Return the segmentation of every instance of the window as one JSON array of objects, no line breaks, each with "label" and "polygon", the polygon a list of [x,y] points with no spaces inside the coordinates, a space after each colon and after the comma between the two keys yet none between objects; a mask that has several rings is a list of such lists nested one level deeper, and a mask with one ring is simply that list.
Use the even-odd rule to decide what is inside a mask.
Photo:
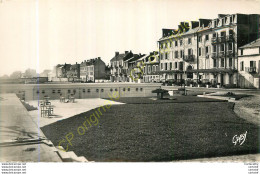
[{"label": "window", "polygon": [[115,87],[115,91],[118,91],[117,87],[116,89]]},{"label": "window", "polygon": [[188,55],[192,55],[192,49],[188,49]]},{"label": "window", "polygon": [[241,49],[241,55],[243,55],[243,49]]},{"label": "window", "polygon": [[207,45],[206,50],[206,54],[210,53],[209,52],[209,47]]},{"label": "window", "polygon": [[188,38],[188,44],[191,44],[191,38]]},{"label": "window", "polygon": [[90,91],[92,90],[88,89],[88,93],[92,92]]},{"label": "window", "polygon": [[178,58],[178,51],[175,51],[175,58]]},{"label": "window", "polygon": [[55,93],[55,90],[52,90],[52,93]]},{"label": "window", "polygon": [[217,52],[217,46],[215,45],[213,45],[213,51],[214,53]]},{"label": "window", "polygon": [[163,63],[161,63],[161,69],[163,69]]},{"label": "window", "polygon": [[138,91],[138,88],[136,88],[136,91]]},{"label": "window", "polygon": [[199,48],[199,56],[201,56],[201,48]]},{"label": "window", "polygon": [[183,58],[183,50],[181,50],[180,53],[180,57]]},{"label": "window", "polygon": [[213,67],[216,68],[217,66],[217,60],[215,59],[213,59]]},{"label": "window", "polygon": [[250,61],[250,65],[251,69],[252,67],[256,67],[256,61]]},{"label": "window", "polygon": [[225,37],[226,33],[224,30],[222,33],[221,31],[221,37]]},{"label": "window", "polygon": [[221,52],[224,52],[225,50],[225,45],[223,44],[221,44],[220,49]]},{"label": "window", "polygon": [[72,90],[68,90],[68,93],[72,92],[70,91]]},{"label": "window", "polygon": [[175,47],[178,46],[178,41],[175,41]]},{"label": "window", "polygon": [[205,38],[206,41],[210,40],[209,39],[209,35],[206,35]]},{"label": "window", "polygon": [[112,92],[113,90],[111,87],[110,91]]},{"label": "window", "polygon": [[165,70],[167,70],[167,63],[165,63]]},{"label": "window", "polygon": [[144,88],[140,88],[140,91],[144,90],[142,89]]},{"label": "window", "polygon": [[233,49],[233,45],[234,44],[230,43],[228,45],[228,50],[232,51]]},{"label": "window", "polygon": [[60,91],[62,90],[58,90],[58,93],[62,92]]},{"label": "window", "polygon": [[104,92],[104,89],[101,89],[101,92]]},{"label": "window", "polygon": [[128,91],[130,91],[130,88],[128,88]]},{"label": "window", "polygon": [[232,58],[229,58],[229,67],[232,67],[232,62],[233,64],[232,59]]},{"label": "window", "polygon": [[99,89],[96,89],[96,92],[99,92]]},{"label": "window", "polygon": [[183,40],[180,40],[180,47],[183,43]]},{"label": "window", "polygon": [[230,22],[233,23],[233,16],[230,16]]},{"label": "window", "polygon": [[170,47],[172,47],[172,42],[170,42]]},{"label": "window", "polygon": [[170,62],[170,70],[172,70],[172,62]]},{"label": "window", "polygon": [[217,36],[217,34],[215,32],[213,35],[213,38],[216,38]]},{"label": "window", "polygon": [[234,33],[232,29],[229,30],[229,35],[233,35],[233,33]]},{"label": "window", "polygon": [[221,67],[224,67],[224,60],[226,59],[222,58],[221,59]]},{"label": "window", "polygon": [[39,90],[37,90],[36,93],[39,94]]},{"label": "window", "polygon": [[175,62],[175,69],[179,68],[178,67],[178,62]]},{"label": "window", "polygon": [[160,54],[160,59],[163,60],[163,54]]},{"label": "window", "polygon": [[165,59],[168,59],[168,53],[165,53]]},{"label": "window", "polygon": [[45,90],[42,90],[42,93],[45,93]]},{"label": "window", "polygon": [[85,93],[85,89],[81,90],[84,92],[82,93]]},{"label": "window", "polygon": [[202,42],[202,37],[200,35],[198,38],[199,43],[200,42]]},{"label": "window", "polygon": [[240,71],[244,71],[244,61],[241,61],[240,64]]},{"label": "window", "polygon": [[124,91],[127,89],[123,88],[123,92]]}]

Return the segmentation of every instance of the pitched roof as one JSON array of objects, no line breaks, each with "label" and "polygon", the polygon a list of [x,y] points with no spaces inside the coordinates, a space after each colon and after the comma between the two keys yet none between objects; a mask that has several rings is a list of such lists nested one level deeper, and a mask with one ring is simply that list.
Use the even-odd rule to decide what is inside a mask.
[{"label": "pitched roof", "polygon": [[203,28],[201,27],[197,27],[192,29],[191,27],[188,31],[181,33],[177,34],[164,37],[160,38],[159,41],[161,41],[171,39],[176,38],[187,35],[196,33],[197,32]]},{"label": "pitched roof", "polygon": [[240,47],[240,49],[243,48],[249,48],[256,47],[260,47],[260,38],[256,40],[245,45]]}]

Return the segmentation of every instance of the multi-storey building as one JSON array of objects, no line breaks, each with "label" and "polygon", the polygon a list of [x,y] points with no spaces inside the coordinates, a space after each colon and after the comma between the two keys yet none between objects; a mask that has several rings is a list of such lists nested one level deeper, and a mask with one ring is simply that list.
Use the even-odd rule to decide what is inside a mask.
[{"label": "multi-storey building", "polygon": [[142,60],[145,55],[139,54],[133,54],[133,56],[124,62],[126,63],[128,67],[127,72],[128,81],[133,82],[140,82],[138,83],[142,82],[143,76],[143,72],[142,70],[143,64],[142,65],[143,61]]},{"label": "multi-storey building", "polygon": [[238,61],[239,69],[238,67],[239,77],[238,75],[239,83],[239,87],[246,88],[260,88],[260,79],[259,81],[260,75],[260,39],[258,39],[254,41],[239,48],[238,57]]},{"label": "multi-storey building", "polygon": [[115,52],[115,56],[110,60],[111,69],[111,73],[110,78],[111,82],[123,82],[128,81],[127,75],[128,65],[128,61],[126,61],[132,57],[133,57],[133,53],[128,51],[125,51],[125,53],[119,54],[119,52]]},{"label": "multi-storey building", "polygon": [[72,82],[76,82],[80,81],[80,64],[79,64],[76,62],[77,63],[71,66],[69,71],[67,71],[67,75],[68,81]]},{"label": "multi-storey building", "polygon": [[67,72],[70,70],[71,64],[66,64],[67,63],[63,64],[58,64],[58,65],[54,67],[53,71],[54,77],[61,78],[67,78]]},{"label": "multi-storey building", "polygon": [[143,68],[143,82],[159,82],[160,80],[159,76],[160,64],[159,56],[158,51],[154,51],[152,52],[143,58],[144,67]]},{"label": "multi-storey building", "polygon": [[86,60],[80,64],[80,78],[82,82],[89,82],[87,81],[95,82],[95,80],[101,79],[105,79],[106,77],[106,66],[104,62],[102,61],[100,57],[93,59],[91,59],[86,61]]},{"label": "multi-storey building", "polygon": [[209,83],[213,85],[219,84],[220,85],[237,85],[238,80],[237,75],[237,52],[239,47],[256,39],[259,37],[259,15],[255,14],[246,15],[244,14],[219,14],[217,19],[199,19],[199,21],[181,22],[177,29],[163,29],[163,37],[159,40],[160,64],[160,74],[161,72],[160,81],[166,81],[172,79],[176,81],[181,81],[185,79],[186,81],[196,83]]}]

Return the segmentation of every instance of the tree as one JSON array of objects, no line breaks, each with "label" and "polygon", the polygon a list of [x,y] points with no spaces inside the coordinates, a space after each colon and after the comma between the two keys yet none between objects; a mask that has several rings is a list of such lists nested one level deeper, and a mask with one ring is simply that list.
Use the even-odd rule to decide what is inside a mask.
[{"label": "tree", "polygon": [[36,70],[32,69],[28,68],[30,69],[25,70],[25,73],[24,74],[26,78],[38,77],[37,76]]},{"label": "tree", "polygon": [[9,76],[5,74],[6,75],[1,76],[0,79],[8,79],[9,77]]},{"label": "tree", "polygon": [[22,74],[22,72],[20,71],[16,71],[14,72],[10,75],[11,80],[12,79],[16,79],[21,78]]}]

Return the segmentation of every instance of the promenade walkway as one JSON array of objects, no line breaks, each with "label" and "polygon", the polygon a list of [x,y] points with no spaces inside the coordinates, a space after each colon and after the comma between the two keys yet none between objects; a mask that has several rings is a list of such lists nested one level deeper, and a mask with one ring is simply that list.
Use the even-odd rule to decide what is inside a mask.
[{"label": "promenade walkway", "polygon": [[61,160],[56,152],[54,147],[52,147],[52,143],[47,139],[38,126],[32,119],[28,112],[24,107],[20,101],[15,94],[0,94],[0,156],[0,162],[14,162],[18,161],[27,162],[61,162]]}]

